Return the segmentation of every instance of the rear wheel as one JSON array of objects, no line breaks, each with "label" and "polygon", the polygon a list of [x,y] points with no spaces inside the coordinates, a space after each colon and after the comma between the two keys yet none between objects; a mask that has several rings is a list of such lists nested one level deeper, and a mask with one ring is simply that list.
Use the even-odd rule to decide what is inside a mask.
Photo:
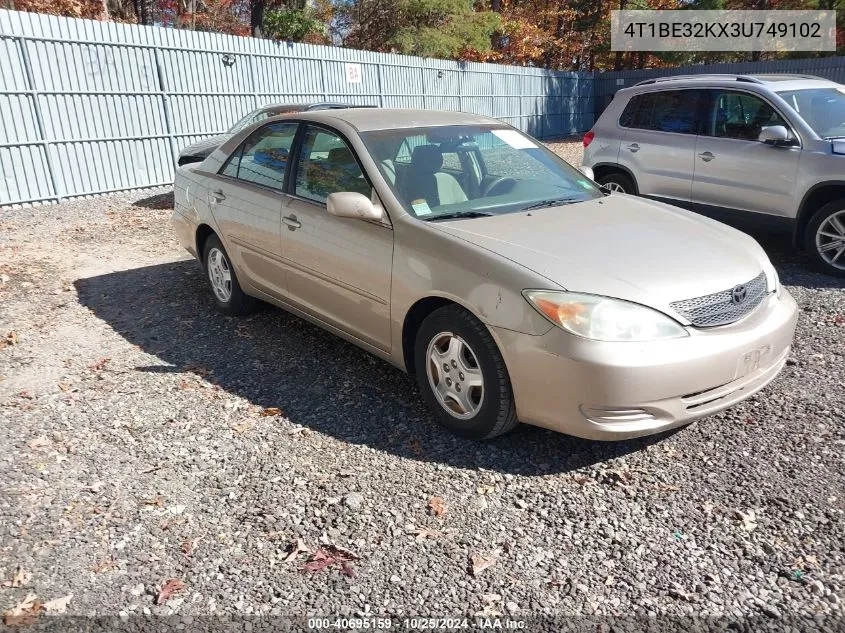
[{"label": "rear wheel", "polygon": [[253,312],[258,306],[258,300],[245,294],[241,288],[229,257],[219,238],[215,235],[210,235],[205,244],[203,262],[216,306],[223,313],[232,316],[244,315]]},{"label": "rear wheel", "polygon": [[607,191],[619,193],[636,194],[636,187],[632,179],[625,174],[618,172],[613,172],[602,176],[596,181]]},{"label": "rear wheel", "polygon": [[805,248],[812,258],[816,268],[829,274],[845,277],[845,199],[840,199],[829,203],[820,208],[814,215],[808,224],[805,236]]},{"label": "rear wheel", "polygon": [[457,435],[478,439],[491,438],[510,431],[518,423],[510,381],[503,359],[490,333],[485,326],[466,310],[456,305],[449,305],[435,311],[424,320],[417,334],[415,348],[415,374],[424,399],[439,423]]}]

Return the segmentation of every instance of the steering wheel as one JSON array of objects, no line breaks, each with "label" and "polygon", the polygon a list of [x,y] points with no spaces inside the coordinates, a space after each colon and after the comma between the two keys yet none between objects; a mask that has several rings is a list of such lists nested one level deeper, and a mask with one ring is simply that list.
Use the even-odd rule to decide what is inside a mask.
[{"label": "steering wheel", "polygon": [[[495,178],[486,185],[482,193],[485,197],[493,195],[501,195],[507,193],[511,187],[517,183],[516,179],[512,177],[501,176]],[[497,188],[502,190],[494,192]],[[503,187],[508,184],[507,188]]]}]

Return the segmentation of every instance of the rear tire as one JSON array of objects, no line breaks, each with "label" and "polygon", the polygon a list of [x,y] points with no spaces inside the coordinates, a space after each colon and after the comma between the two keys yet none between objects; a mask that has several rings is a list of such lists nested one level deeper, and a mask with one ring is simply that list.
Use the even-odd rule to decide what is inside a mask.
[{"label": "rear tire", "polygon": [[638,194],[636,186],[631,178],[625,174],[620,172],[613,172],[600,177],[597,181],[602,187],[609,191],[634,195]]},{"label": "rear tire", "polygon": [[447,305],[433,312],[423,321],[416,335],[415,350],[415,373],[423,398],[440,425],[460,436],[476,439],[489,439],[512,430],[518,423],[510,379],[503,359],[494,340],[484,324],[459,305]]},{"label": "rear tire", "polygon": [[812,260],[815,268],[821,272],[840,277],[845,277],[845,198],[831,202],[821,207],[812,217],[806,229],[804,245]]},{"label": "rear tire", "polygon": [[229,316],[240,316],[252,313],[258,308],[259,304],[258,300],[245,294],[242,290],[230,258],[217,235],[212,234],[207,239],[204,247],[203,264],[215,304],[218,310]]}]

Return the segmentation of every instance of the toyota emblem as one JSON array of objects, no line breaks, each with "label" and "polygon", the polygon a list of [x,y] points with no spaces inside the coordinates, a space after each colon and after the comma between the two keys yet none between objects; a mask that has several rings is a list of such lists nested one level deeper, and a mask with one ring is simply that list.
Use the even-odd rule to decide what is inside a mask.
[{"label": "toyota emblem", "polygon": [[736,285],[731,292],[731,300],[733,304],[741,304],[746,300],[747,296],[747,287],[744,285]]}]

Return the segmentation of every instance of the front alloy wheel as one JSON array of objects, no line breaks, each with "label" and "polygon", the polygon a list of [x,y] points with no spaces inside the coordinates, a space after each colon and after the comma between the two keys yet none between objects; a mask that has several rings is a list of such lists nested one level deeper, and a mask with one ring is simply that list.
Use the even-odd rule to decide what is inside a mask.
[{"label": "front alloy wheel", "polygon": [[470,419],[480,410],[484,394],[484,379],[475,354],[469,345],[462,339],[451,332],[440,332],[432,338],[427,350],[427,375],[431,389],[440,404],[447,413],[460,420]]}]

